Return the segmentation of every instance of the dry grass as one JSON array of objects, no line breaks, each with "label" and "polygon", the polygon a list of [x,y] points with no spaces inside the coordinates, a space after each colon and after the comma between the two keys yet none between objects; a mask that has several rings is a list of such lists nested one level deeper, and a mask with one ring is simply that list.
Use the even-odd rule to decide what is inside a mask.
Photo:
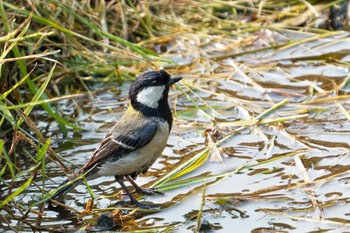
[{"label": "dry grass", "polygon": [[[328,207],[336,208],[350,200],[342,188],[335,190],[333,184],[345,184],[348,179],[348,146],[349,98],[348,51],[343,49],[349,44],[348,33],[329,29],[329,11],[332,6],[343,1],[287,1],[220,1],[140,1],[135,5],[130,1],[33,1],[0,1],[1,28],[0,33],[0,161],[0,188],[4,194],[0,196],[0,217],[4,223],[14,219],[24,223],[24,229],[56,231],[61,230],[40,225],[45,213],[44,201],[50,197],[46,184],[53,178],[46,164],[54,162],[66,173],[72,172],[50,146],[53,141],[37,128],[35,110],[44,110],[45,118],[53,119],[59,127],[63,137],[74,131],[82,130],[73,120],[63,117],[58,107],[59,101],[86,97],[93,99],[98,92],[90,88],[94,84],[110,86],[131,80],[144,70],[166,68],[171,74],[184,74],[184,79],[177,89],[174,134],[178,143],[186,143],[186,147],[172,149],[182,160],[158,170],[158,178],[150,185],[163,190],[174,190],[181,193],[165,204],[164,208],[174,208],[195,195],[201,200],[197,211],[186,223],[156,225],[150,230],[167,232],[183,224],[197,232],[210,211],[214,211],[213,216],[222,214],[221,210],[247,217],[238,207],[241,203],[235,199],[261,202],[263,206],[253,209],[278,217],[306,222],[317,222],[320,227],[331,225],[347,227],[347,214],[326,218]],[[151,229],[134,221],[148,212],[132,209],[125,216],[120,208],[94,208],[90,206],[85,212],[69,207],[79,216],[112,212],[123,230]],[[211,189],[226,183],[238,184],[228,188],[226,193],[212,193]],[[33,195],[34,190],[35,200],[25,206],[21,200]],[[306,202],[302,204],[293,191],[302,193]],[[22,231],[21,227],[5,225],[7,230]],[[281,208],[271,208],[270,202],[277,202]],[[257,187],[249,187],[249,179],[253,179]],[[221,163],[223,168],[218,170],[214,161]],[[84,221],[82,230],[90,222]],[[229,166],[234,161],[234,168]]]}]

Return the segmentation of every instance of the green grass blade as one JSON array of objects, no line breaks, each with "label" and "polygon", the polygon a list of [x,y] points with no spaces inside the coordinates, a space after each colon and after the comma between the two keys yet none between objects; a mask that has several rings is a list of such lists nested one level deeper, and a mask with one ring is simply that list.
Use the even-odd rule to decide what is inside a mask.
[{"label": "green grass blade", "polygon": [[[36,161],[37,165],[40,165],[41,163],[42,177],[42,189],[45,190],[45,173],[46,169],[45,156],[46,153],[50,144],[51,139],[49,138],[48,138],[44,145],[39,149],[37,154]],[[44,192],[42,192],[43,197],[44,196]]]},{"label": "green grass blade", "polygon": [[260,120],[265,116],[269,114],[279,108],[288,103],[290,101],[287,99],[283,99],[285,100],[281,101],[268,109],[262,113],[257,116],[256,116],[254,120]]},{"label": "green grass blade", "polygon": [[34,177],[35,176],[31,176],[27,181],[14,192],[10,195],[1,203],[0,204],[0,209],[6,205],[12,200],[26,189],[31,183]]},{"label": "green grass blade", "polygon": [[9,156],[6,151],[7,150],[3,150],[2,152],[4,156],[6,163],[6,165],[9,169],[12,177],[14,177],[16,173],[15,170],[15,169],[11,160]]},{"label": "green grass blade", "polygon": [[29,77],[30,73],[28,73],[28,74],[24,76],[21,80],[14,85],[8,90],[2,94],[0,96],[0,101],[6,98],[12,91],[18,87]]},{"label": "green grass blade", "polygon": [[38,151],[37,155],[36,160],[37,163],[41,161],[45,154],[50,144],[51,139],[49,137],[45,143]]},{"label": "green grass blade", "polygon": [[2,24],[4,27],[6,33],[10,32],[9,31],[9,28],[8,19],[7,19],[3,5],[3,1],[1,0],[0,1],[0,15],[2,20]]},{"label": "green grass blade", "polygon": [[180,165],[175,169],[163,177],[153,184],[152,183],[151,187],[158,187],[163,184],[190,172],[202,165],[207,159],[208,158],[210,149],[206,148],[205,150],[200,152],[184,163]]},{"label": "green grass blade", "polygon": [[[46,79],[39,89],[38,89],[33,98],[32,101],[34,101],[34,102],[39,100],[44,92],[49,82],[50,81],[53,74],[53,72],[56,66],[56,63],[55,63]],[[28,105],[24,111],[24,114],[28,116],[32,110],[34,106],[29,105],[29,107]],[[23,118],[20,118],[18,122],[17,123],[17,128],[24,122]]]},{"label": "green grass blade", "polygon": [[2,146],[4,146],[4,142],[1,138],[0,140],[0,159],[2,156],[4,147]]},{"label": "green grass blade", "polygon": [[14,118],[6,105],[0,100],[0,114],[2,114],[7,121],[11,123],[11,125],[15,125],[16,124],[16,120]]},{"label": "green grass blade", "polygon": [[93,200],[95,199],[95,195],[94,195],[93,191],[89,185],[86,179],[86,177],[84,177],[83,181],[90,195]]},{"label": "green grass blade", "polygon": [[207,183],[211,182],[216,179],[221,179],[232,175],[242,171],[256,167],[276,161],[286,158],[289,158],[299,154],[303,153],[307,150],[303,149],[299,149],[301,150],[294,151],[280,156],[274,157],[264,160],[261,161],[255,164],[242,166],[239,167],[234,170],[219,174],[202,176],[195,177],[191,177],[186,179],[181,180],[177,180],[166,183],[164,182],[161,184],[157,185],[158,190],[169,190],[178,188],[202,182]]}]

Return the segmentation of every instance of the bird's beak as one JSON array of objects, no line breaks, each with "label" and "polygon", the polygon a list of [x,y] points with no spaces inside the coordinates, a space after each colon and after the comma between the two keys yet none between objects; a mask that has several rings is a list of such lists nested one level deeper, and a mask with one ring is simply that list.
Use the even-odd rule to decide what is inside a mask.
[{"label": "bird's beak", "polygon": [[169,86],[170,86],[175,83],[181,80],[183,78],[179,76],[174,76],[176,77],[173,77],[169,80],[168,85]]}]

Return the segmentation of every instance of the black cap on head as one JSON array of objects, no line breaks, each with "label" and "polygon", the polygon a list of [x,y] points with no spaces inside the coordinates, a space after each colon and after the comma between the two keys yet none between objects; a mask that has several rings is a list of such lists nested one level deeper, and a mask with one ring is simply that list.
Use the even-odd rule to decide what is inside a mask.
[{"label": "black cap on head", "polygon": [[143,88],[143,87],[152,86],[166,85],[169,82],[170,76],[166,71],[162,70],[158,71],[148,71],[138,76],[135,82],[136,87]]},{"label": "black cap on head", "polygon": [[168,73],[164,70],[160,70],[158,71],[148,71],[138,76],[134,83],[132,84],[131,88],[133,92],[136,92],[143,89],[144,88],[152,86],[160,86],[162,85],[169,86],[181,80],[183,78],[179,77],[170,78],[170,74]]}]

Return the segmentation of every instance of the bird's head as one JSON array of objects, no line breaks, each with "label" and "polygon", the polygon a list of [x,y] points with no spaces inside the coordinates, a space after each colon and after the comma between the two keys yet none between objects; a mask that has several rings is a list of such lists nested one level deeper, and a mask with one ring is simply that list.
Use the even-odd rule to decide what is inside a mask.
[{"label": "bird's head", "polygon": [[181,77],[173,77],[171,78],[169,74],[163,70],[158,71],[148,71],[140,75],[136,80],[130,87],[129,96],[131,103],[134,107],[138,106],[138,108],[143,107],[154,109],[158,109],[163,107],[162,104],[166,104],[168,107],[167,99],[169,91],[169,87],[173,84],[181,80]]}]

